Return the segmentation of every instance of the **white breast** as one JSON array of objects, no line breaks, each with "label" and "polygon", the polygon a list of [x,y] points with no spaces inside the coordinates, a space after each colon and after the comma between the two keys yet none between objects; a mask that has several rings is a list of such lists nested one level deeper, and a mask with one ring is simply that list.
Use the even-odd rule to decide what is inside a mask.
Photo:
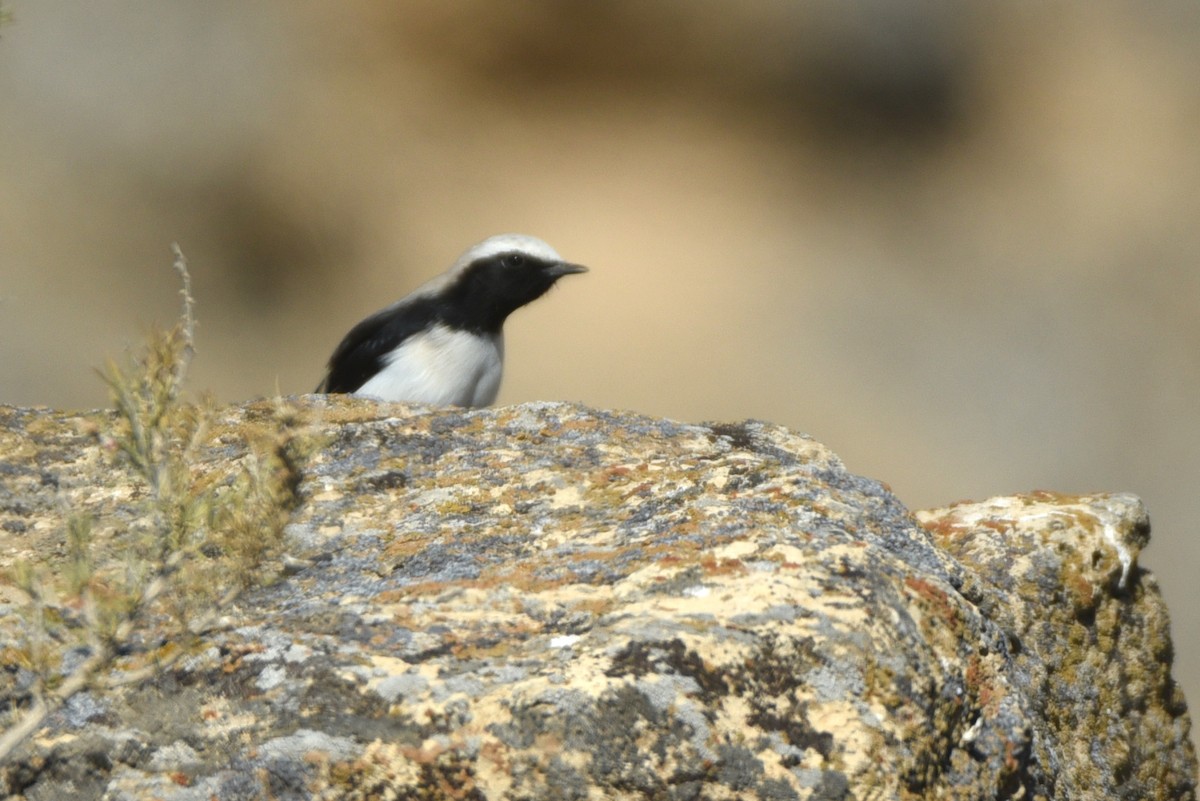
[{"label": "white breast", "polygon": [[438,325],[423,334],[410,337],[386,357],[384,368],[353,394],[377,397],[390,401],[404,401],[437,405],[486,406],[494,402],[500,386],[503,362],[503,336],[475,335]]}]

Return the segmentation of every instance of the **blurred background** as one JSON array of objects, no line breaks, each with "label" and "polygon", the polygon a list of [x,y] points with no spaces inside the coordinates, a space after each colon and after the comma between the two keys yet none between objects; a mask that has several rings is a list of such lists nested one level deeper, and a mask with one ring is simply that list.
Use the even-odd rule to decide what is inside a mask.
[{"label": "blurred background", "polygon": [[75,408],[105,405],[105,391],[92,369],[179,312],[169,244],[179,242],[191,263],[200,327],[191,384],[228,401],[312,390],[330,352],[351,325],[449,265],[466,246],[495,232],[525,231],[591,268],[508,321],[508,363],[500,403],[561,398],[687,420],[762,418],[809,433],[831,446],[854,471],[885,480],[912,509],[1033,489],[1136,491],[1150,506],[1155,537],[1141,564],[1157,573],[1173,613],[1177,671],[1196,712],[1200,705],[1200,491],[1200,5],[1192,0],[1050,4],[893,1],[529,0],[284,1],[5,0],[14,20],[0,30],[0,403]]}]

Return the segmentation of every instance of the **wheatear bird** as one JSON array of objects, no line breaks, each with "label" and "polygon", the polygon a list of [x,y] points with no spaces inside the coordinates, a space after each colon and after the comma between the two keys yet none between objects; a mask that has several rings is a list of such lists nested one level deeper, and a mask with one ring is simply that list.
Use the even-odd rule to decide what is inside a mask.
[{"label": "wheatear bird", "polygon": [[330,357],[326,376],[316,392],[343,393],[378,397],[385,400],[474,407],[490,405],[497,397],[503,370],[503,323],[513,311],[545,294],[563,275],[586,272],[587,267],[563,261],[556,251],[540,239],[515,233],[493,236],[467,250],[445,273],[431,280],[401,300],[360,322],[347,334]]}]

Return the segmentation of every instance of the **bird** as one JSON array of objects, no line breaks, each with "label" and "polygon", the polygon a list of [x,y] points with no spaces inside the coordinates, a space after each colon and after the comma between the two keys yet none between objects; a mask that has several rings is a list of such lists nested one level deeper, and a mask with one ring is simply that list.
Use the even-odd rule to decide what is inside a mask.
[{"label": "bird", "polygon": [[466,250],[447,271],[425,283],[402,299],[359,322],[343,338],[328,361],[326,375],[315,391],[319,393],[346,393],[380,399],[442,406],[481,407],[493,404],[500,388],[504,362],[503,324],[511,313],[545,294],[562,276],[587,272],[586,266],[564,261],[549,244],[533,236],[509,233],[489,237]]}]

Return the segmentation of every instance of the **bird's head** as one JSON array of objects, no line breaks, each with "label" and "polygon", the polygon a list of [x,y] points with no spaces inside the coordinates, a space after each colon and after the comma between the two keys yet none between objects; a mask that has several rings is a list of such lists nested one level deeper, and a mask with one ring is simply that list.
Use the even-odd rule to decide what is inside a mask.
[{"label": "bird's head", "polygon": [[586,272],[586,267],[563,260],[555,250],[543,241],[534,237],[516,234],[506,234],[491,237],[468,249],[448,272],[443,294],[473,324],[484,330],[498,331],[508,315],[520,307],[542,296],[564,275]]}]

